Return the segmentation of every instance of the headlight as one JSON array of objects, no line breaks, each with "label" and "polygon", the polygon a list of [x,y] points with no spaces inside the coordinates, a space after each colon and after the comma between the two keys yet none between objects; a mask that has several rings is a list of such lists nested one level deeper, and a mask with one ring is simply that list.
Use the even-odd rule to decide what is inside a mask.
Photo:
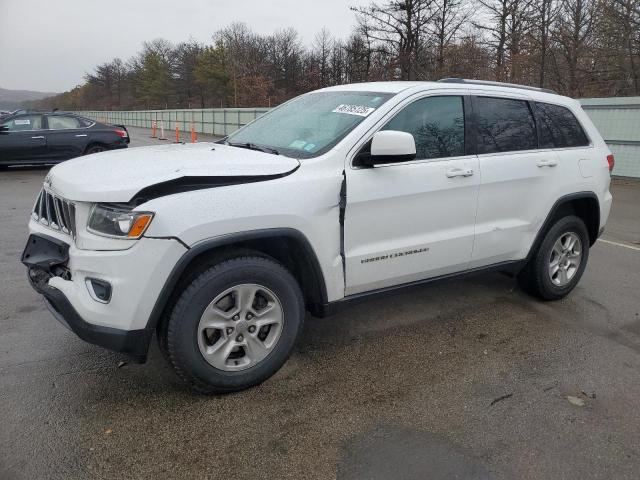
[{"label": "headlight", "polygon": [[92,207],[89,217],[87,228],[89,231],[98,235],[121,238],[137,239],[142,235],[151,222],[154,214],[150,212],[133,211],[129,208],[118,206],[97,204]]}]

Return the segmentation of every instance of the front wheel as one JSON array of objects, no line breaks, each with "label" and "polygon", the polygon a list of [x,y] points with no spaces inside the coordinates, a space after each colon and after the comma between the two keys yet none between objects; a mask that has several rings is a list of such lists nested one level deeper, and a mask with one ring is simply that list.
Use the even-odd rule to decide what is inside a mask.
[{"label": "front wheel", "polygon": [[167,353],[176,372],[192,389],[200,393],[222,393],[245,389],[265,381],[281,367],[290,355],[303,322],[305,311],[302,293],[293,275],[280,264],[268,258],[257,256],[244,256],[224,261],[203,272],[184,289],[172,312],[165,332]]},{"label": "front wheel", "polygon": [[583,273],[586,266],[589,254],[589,237],[585,224],[579,217],[571,215],[561,218],[547,231],[541,244],[526,266],[518,276],[519,283],[524,290],[544,300],[555,300],[563,298],[575,288]]}]

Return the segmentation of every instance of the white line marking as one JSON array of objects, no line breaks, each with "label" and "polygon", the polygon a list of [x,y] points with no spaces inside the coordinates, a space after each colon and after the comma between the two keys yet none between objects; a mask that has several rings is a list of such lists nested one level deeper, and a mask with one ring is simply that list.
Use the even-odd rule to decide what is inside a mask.
[{"label": "white line marking", "polygon": [[640,251],[640,247],[631,245],[628,244],[615,242],[603,239],[598,239],[599,242],[607,243],[608,244],[622,247],[633,250]]}]

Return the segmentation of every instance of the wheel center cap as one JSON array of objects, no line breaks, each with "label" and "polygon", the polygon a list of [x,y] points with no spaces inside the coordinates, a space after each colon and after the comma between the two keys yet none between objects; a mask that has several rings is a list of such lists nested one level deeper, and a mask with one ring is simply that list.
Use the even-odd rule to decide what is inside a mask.
[{"label": "wheel center cap", "polygon": [[244,333],[248,328],[248,323],[244,320],[240,320],[236,322],[235,327],[235,331],[239,333]]}]

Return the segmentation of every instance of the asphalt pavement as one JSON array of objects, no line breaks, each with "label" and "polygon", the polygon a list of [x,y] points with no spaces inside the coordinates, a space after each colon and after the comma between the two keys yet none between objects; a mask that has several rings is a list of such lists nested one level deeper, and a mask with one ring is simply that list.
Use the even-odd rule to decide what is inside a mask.
[{"label": "asphalt pavement", "polygon": [[[615,181],[613,212],[605,236],[592,249],[586,273],[575,291],[563,301],[544,303],[525,295],[509,277],[495,273],[434,286],[362,304],[324,320],[308,317],[301,340],[284,368],[265,384],[241,393],[208,397],[189,394],[163,360],[154,342],[146,365],[127,363],[127,358],[84,343],[54,320],[29,284],[19,258],[26,239],[28,215],[47,169],[0,171],[0,271],[3,280],[0,299],[0,479],[182,478],[273,479],[637,479],[640,471],[640,237],[640,182]],[[132,129],[133,146],[147,142],[147,131]]]}]

